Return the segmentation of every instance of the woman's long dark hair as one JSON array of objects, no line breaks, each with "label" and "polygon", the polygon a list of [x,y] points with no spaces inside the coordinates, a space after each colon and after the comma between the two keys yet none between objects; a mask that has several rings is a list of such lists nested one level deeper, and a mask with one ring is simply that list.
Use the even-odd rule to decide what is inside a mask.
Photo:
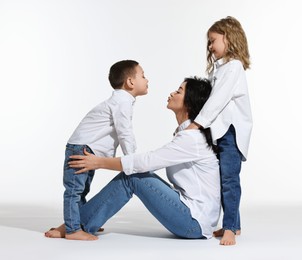
[{"label": "woman's long dark hair", "polygon": [[[201,78],[194,76],[196,77],[185,78],[184,81],[186,84],[184,100],[184,104],[187,109],[189,119],[193,122],[208,99],[210,95],[212,88],[210,81],[207,79]],[[213,143],[211,132],[209,127],[205,129],[200,126],[200,131],[205,135],[208,145],[212,148],[214,152],[218,152],[218,148]]]}]

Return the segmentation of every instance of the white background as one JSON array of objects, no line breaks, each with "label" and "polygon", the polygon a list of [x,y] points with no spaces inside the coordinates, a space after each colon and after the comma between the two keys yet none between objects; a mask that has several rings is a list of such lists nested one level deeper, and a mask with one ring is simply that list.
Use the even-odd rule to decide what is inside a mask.
[{"label": "white background", "polygon": [[[248,161],[244,163],[241,175],[243,192],[242,201],[243,205],[260,204],[302,204],[301,173],[301,138],[302,128],[300,112],[302,108],[301,95],[301,13],[297,1],[194,0],[118,0],[98,1],[86,0],[30,1],[0,0],[0,113],[1,117],[0,138],[0,203],[40,203],[61,205],[63,196],[62,173],[65,143],[82,118],[91,108],[111,95],[112,90],[107,79],[110,66],[117,61],[124,59],[134,59],[140,62],[149,81],[149,95],[137,98],[134,110],[134,126],[139,152],[157,148],[170,140],[176,124],[173,113],[165,108],[168,94],[177,88],[185,76],[206,76],[206,30],[218,19],[231,15],[240,21],[248,37],[252,66],[247,72],[254,122]],[[92,186],[91,196],[112,178],[116,172],[98,170]],[[164,176],[164,171],[158,171],[159,175]]]}]

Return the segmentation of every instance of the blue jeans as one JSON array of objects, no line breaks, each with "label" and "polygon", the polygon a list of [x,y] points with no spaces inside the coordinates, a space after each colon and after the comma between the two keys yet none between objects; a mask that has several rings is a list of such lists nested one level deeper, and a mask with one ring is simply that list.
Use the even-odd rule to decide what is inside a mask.
[{"label": "blue jeans", "polygon": [[65,188],[64,197],[64,220],[66,228],[66,233],[69,234],[81,230],[80,212],[79,208],[86,203],[86,195],[90,192],[90,187],[94,174],[94,170],[80,174],[74,174],[77,169],[71,168],[69,167],[68,162],[70,160],[69,156],[74,155],[83,155],[84,147],[88,152],[93,153],[91,149],[86,145],[77,145],[67,144],[65,152],[64,171],[63,182]]},{"label": "blue jeans", "polygon": [[222,225],[224,230],[231,230],[234,232],[241,229],[239,207],[241,195],[240,177],[239,176],[241,168],[242,155],[237,146],[236,141],[236,136],[235,129],[233,125],[231,125],[225,135],[221,138],[217,140],[217,144],[219,149],[219,153],[218,156],[220,165],[221,185],[221,189],[222,207],[224,212]]},{"label": "blue jeans", "polygon": [[121,172],[112,180],[96,195],[84,205],[80,209],[83,228],[87,233],[95,233],[110,218],[115,214],[131,199],[134,193],[139,198],[154,217],[172,233],[179,237],[186,238],[204,238],[199,223],[191,217],[190,210],[180,199],[179,194],[168,185],[165,181],[155,174],[150,172],[127,175]]}]

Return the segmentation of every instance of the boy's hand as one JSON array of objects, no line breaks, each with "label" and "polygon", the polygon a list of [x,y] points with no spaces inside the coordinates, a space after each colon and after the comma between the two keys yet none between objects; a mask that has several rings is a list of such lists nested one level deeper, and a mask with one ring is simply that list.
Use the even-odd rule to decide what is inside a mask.
[{"label": "boy's hand", "polygon": [[74,173],[78,174],[89,171],[89,170],[93,170],[97,168],[96,163],[97,156],[86,151],[86,149],[84,149],[84,155],[73,155],[68,158],[72,159],[74,160],[69,161],[68,164],[71,168],[82,168]]}]

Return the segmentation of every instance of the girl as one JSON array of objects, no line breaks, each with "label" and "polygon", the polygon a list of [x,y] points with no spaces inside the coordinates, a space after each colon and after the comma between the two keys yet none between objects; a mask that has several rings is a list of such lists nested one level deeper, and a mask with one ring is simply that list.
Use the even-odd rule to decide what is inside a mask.
[{"label": "girl", "polygon": [[218,144],[218,156],[220,163],[220,168],[222,191],[222,205],[224,213],[223,218],[222,229],[214,232],[214,236],[222,236],[220,243],[222,245],[235,245],[235,235],[240,233],[241,227],[240,222],[239,207],[241,191],[239,174],[241,170],[241,161],[245,161],[247,156],[252,127],[252,117],[245,71],[250,65],[248,46],[246,35],[239,21],[229,16],[216,22],[208,29],[207,36],[208,40],[207,49],[207,60],[208,64],[207,69],[213,88],[210,98],[188,129],[192,129],[198,127],[208,128],[210,127],[214,142]]}]

